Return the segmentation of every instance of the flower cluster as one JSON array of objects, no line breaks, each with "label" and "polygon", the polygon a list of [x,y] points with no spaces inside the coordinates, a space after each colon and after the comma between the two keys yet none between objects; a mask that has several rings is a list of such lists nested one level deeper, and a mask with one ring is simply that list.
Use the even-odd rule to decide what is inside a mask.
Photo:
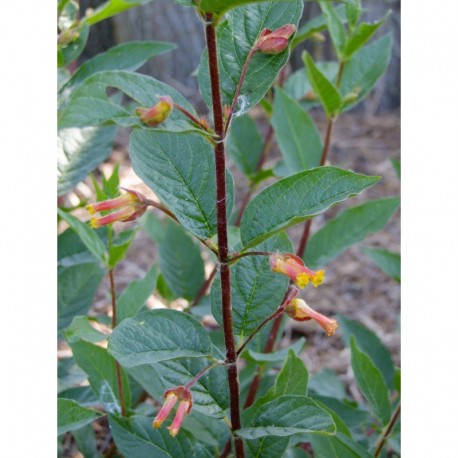
[{"label": "flower cluster", "polygon": [[146,210],[148,206],[146,197],[139,192],[123,188],[119,188],[126,191],[126,194],[116,198],[89,205],[85,208],[92,214],[99,212],[113,210],[119,210],[117,211],[105,216],[91,218],[90,225],[93,228],[99,228],[114,222],[119,221],[125,222],[134,220],[140,217]]},{"label": "flower cluster", "polygon": [[186,415],[189,414],[192,408],[192,396],[190,391],[186,388],[182,386],[179,386],[166,391],[164,395],[165,401],[162,407],[155,418],[153,424],[153,428],[159,428],[168,416],[175,404],[179,401],[178,407],[172,423],[168,428],[171,435],[176,436]]}]

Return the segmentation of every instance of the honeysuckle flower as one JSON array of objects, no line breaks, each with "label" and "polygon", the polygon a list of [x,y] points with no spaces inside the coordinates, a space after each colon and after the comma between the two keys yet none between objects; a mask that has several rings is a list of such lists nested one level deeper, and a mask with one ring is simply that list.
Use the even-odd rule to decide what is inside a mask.
[{"label": "honeysuckle flower", "polygon": [[296,32],[296,27],[292,24],[287,24],[273,31],[269,29],[264,29],[260,34],[254,45],[254,50],[257,51],[269,54],[277,54],[283,51],[287,48],[289,38]]},{"label": "honeysuckle flower", "polygon": [[159,428],[170,413],[177,401],[179,401],[178,407],[174,418],[171,424],[168,428],[171,436],[176,436],[186,415],[189,414],[192,408],[192,396],[190,391],[186,387],[180,386],[166,391],[164,394],[165,402],[155,418],[153,424],[153,428]]},{"label": "honeysuckle flower", "polygon": [[327,317],[317,312],[312,309],[306,304],[304,300],[300,299],[293,299],[285,308],[285,312],[292,318],[297,321],[301,321],[312,320],[316,321],[326,332],[328,336],[332,336],[335,332],[338,326],[336,320]]},{"label": "honeysuckle flower", "polygon": [[140,217],[146,210],[148,206],[146,197],[137,191],[131,190],[124,188],[119,188],[126,191],[126,194],[113,199],[108,200],[89,205],[86,208],[90,214],[103,211],[118,210],[117,211],[105,216],[91,218],[90,225],[93,228],[98,228],[117,221],[125,222],[134,220]]},{"label": "honeysuckle flower", "polygon": [[160,100],[157,104],[152,107],[148,108],[139,107],[135,109],[135,112],[143,123],[149,126],[154,127],[161,123],[168,117],[171,112],[173,108],[173,101],[171,97],[167,96],[160,96],[159,99]]},{"label": "honeysuckle flower", "polygon": [[287,275],[298,287],[302,289],[311,281],[314,286],[316,287],[323,283],[325,272],[324,270],[313,271],[305,266],[303,260],[297,256],[289,253],[287,254],[272,254],[270,257],[270,266],[272,271]]}]

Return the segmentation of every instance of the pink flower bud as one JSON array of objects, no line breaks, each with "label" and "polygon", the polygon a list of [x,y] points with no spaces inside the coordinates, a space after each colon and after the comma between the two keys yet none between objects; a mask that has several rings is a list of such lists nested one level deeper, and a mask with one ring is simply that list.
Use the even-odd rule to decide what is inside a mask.
[{"label": "pink flower bud", "polygon": [[126,194],[116,198],[89,205],[86,207],[90,214],[103,211],[119,210],[108,215],[100,217],[93,217],[90,221],[90,226],[93,228],[98,228],[117,221],[125,222],[134,220],[140,217],[147,210],[147,198],[139,192],[123,188],[119,188],[126,191]]},{"label": "pink flower bud", "polygon": [[293,299],[285,308],[285,312],[292,318],[297,321],[302,321],[313,320],[317,322],[326,332],[328,336],[332,336],[335,332],[338,326],[336,320],[329,318],[317,312],[312,309],[306,304],[304,300],[300,299]]},{"label": "pink flower bud", "polygon": [[283,51],[287,48],[289,38],[296,32],[296,27],[292,24],[287,24],[273,31],[268,29],[264,29],[260,34],[254,45],[254,50],[269,54],[277,54]]},{"label": "pink flower bud", "polygon": [[272,271],[287,275],[298,287],[302,289],[311,281],[314,286],[316,287],[323,283],[325,271],[323,270],[314,271],[306,267],[302,259],[295,255],[291,254],[274,254],[270,256],[270,266]]},{"label": "pink flower bud", "polygon": [[168,96],[163,96],[159,97],[159,101],[160,100],[157,104],[150,108],[145,108],[139,107],[135,109],[135,113],[139,116],[141,121],[145,124],[149,126],[154,127],[158,125],[164,121],[168,117],[171,112],[173,108],[173,100]]},{"label": "pink flower bud", "polygon": [[166,400],[164,404],[154,420],[153,425],[154,428],[158,428],[162,425],[163,421],[167,418],[176,402],[179,401],[177,411],[171,425],[168,428],[171,435],[176,436],[186,415],[189,414],[192,408],[192,396],[190,391],[186,388],[182,386],[179,386],[166,391],[164,397]]}]

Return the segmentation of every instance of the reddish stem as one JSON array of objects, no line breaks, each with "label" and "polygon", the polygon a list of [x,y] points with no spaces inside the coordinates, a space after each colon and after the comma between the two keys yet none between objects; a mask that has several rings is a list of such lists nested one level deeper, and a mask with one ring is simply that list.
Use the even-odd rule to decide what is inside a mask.
[{"label": "reddish stem", "polygon": [[214,132],[206,125],[199,119],[197,118],[193,115],[187,110],[179,105],[174,103],[173,105],[175,109],[176,109],[182,113],[189,118],[192,122],[196,124],[200,127],[207,132],[211,133],[209,134],[214,134]]},{"label": "reddish stem", "polygon": [[200,289],[190,307],[192,307],[198,304],[201,299],[202,299],[216,274],[217,270],[217,266],[215,266],[210,274],[209,278],[203,283]]},{"label": "reddish stem", "polygon": [[[214,145],[216,173],[217,227],[218,243],[218,255],[221,265],[220,272],[223,325],[225,340],[228,378],[230,398],[230,406],[232,430],[236,431],[241,428],[240,411],[240,401],[236,351],[234,338],[231,302],[231,287],[230,270],[227,264],[228,258],[228,247],[226,205],[226,174],[223,111],[221,99],[217,53],[216,30],[212,22],[212,14],[207,14],[206,38],[209,60],[209,67],[211,86],[214,124],[219,141]],[[237,458],[245,458],[243,439],[234,435],[235,453]]]},{"label": "reddish stem", "polygon": [[383,432],[381,437],[378,442],[377,448],[374,454],[374,458],[377,458],[380,454],[387,439],[395,425],[400,414],[401,404],[400,406],[400,402],[397,407],[393,413],[389,423],[386,428]]}]

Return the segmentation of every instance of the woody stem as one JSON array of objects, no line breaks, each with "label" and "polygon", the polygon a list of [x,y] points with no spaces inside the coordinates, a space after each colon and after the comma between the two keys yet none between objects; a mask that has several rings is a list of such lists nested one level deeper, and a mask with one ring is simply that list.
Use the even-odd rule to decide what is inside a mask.
[{"label": "woody stem", "polygon": [[[228,248],[226,202],[226,170],[225,147],[224,139],[225,135],[218,66],[216,30],[212,21],[212,15],[207,13],[207,24],[205,30],[208,52],[214,123],[215,131],[219,138],[219,142],[214,145],[216,176],[217,227],[218,245],[218,257],[221,264],[220,272],[223,325],[226,349],[226,357],[230,399],[230,413],[233,433],[241,428],[239,383],[238,379],[237,356],[233,331],[233,325],[231,301],[231,285],[230,270],[228,264]],[[234,436],[235,452],[236,458],[245,458],[244,446],[242,438]]]}]

